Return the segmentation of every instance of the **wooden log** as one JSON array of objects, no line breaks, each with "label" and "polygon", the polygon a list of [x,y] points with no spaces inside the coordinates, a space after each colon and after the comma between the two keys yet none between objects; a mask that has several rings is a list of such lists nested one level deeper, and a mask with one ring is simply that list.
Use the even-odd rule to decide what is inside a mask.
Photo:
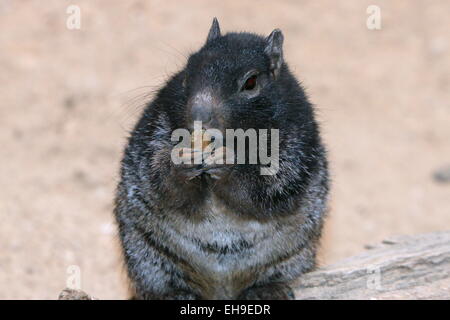
[{"label": "wooden log", "polygon": [[68,288],[65,288],[59,295],[58,300],[96,300],[96,299],[88,295],[88,294],[81,290],[72,289]]},{"label": "wooden log", "polygon": [[373,246],[367,246],[367,251],[361,254],[322,268],[316,271],[306,274],[297,281],[295,291],[297,299],[450,299],[450,231],[409,236],[397,236],[384,240],[381,244]]}]

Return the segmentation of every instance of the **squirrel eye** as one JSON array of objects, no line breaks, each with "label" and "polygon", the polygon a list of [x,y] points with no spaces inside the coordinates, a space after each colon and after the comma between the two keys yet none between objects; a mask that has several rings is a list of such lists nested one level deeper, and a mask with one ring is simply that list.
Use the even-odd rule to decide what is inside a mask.
[{"label": "squirrel eye", "polygon": [[258,76],[254,75],[250,77],[249,77],[244,84],[242,90],[253,90],[256,86],[257,81],[257,77]]}]

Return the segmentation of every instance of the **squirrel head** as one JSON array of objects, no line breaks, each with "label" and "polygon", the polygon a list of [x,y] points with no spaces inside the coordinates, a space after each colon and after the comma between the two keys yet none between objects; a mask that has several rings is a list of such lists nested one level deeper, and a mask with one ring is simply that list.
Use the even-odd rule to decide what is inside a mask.
[{"label": "squirrel head", "polygon": [[222,36],[218,20],[214,18],[205,43],[201,49],[190,56],[185,69],[181,74],[182,89],[186,98],[186,116],[187,126],[192,127],[194,121],[202,121],[204,128],[229,129],[265,128],[274,125],[273,120],[284,111],[280,109],[290,92],[297,83],[294,78],[290,76],[286,65],[283,60],[283,35],[280,29],[273,30],[269,36],[265,37],[250,33],[228,33]]}]

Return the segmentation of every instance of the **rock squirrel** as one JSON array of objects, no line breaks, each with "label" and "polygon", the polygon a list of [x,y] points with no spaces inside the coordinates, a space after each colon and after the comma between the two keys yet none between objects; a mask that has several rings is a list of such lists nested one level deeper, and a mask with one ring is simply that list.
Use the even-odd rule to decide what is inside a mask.
[{"label": "rock squirrel", "polygon": [[[116,195],[115,213],[128,274],[136,299],[293,299],[292,281],[315,267],[316,253],[327,206],[328,176],[326,153],[320,138],[313,108],[301,86],[290,71],[283,57],[283,33],[277,28],[267,37],[241,32],[222,35],[217,19],[214,19],[203,48],[189,56],[185,68],[172,76],[146,107],[128,140],[121,166],[121,176]],[[203,128],[215,128],[221,132],[227,129],[278,129],[278,168],[273,174],[261,174],[262,162],[211,165],[204,161],[199,164],[173,163],[172,152],[178,141],[171,141],[174,130],[182,128],[192,132],[192,121],[201,120]]]}]

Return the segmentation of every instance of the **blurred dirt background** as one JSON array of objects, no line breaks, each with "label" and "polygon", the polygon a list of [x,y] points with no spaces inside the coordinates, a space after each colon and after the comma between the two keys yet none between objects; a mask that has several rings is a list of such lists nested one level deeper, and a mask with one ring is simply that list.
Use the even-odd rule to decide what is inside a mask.
[{"label": "blurred dirt background", "polygon": [[[321,251],[321,264],[327,264],[361,251],[365,245],[395,234],[409,234],[450,229],[450,184],[433,179],[433,172],[450,164],[450,30],[449,25],[450,1],[444,0],[251,1],[153,1],[71,0],[24,1],[0,0],[0,299],[55,299],[66,284],[72,264],[81,268],[82,289],[100,299],[127,298],[127,288],[112,215],[112,204],[122,149],[128,132],[151,94],[170,74],[183,66],[187,54],[202,45],[213,17],[218,16],[223,32],[246,30],[268,35],[276,26],[285,33],[285,56],[295,74],[302,80],[315,104],[329,150],[333,180],[331,208]],[[382,21],[381,30],[368,30],[366,9],[370,4],[380,5]],[[81,30],[70,30],[66,27],[67,7],[75,3],[81,8]]]}]

